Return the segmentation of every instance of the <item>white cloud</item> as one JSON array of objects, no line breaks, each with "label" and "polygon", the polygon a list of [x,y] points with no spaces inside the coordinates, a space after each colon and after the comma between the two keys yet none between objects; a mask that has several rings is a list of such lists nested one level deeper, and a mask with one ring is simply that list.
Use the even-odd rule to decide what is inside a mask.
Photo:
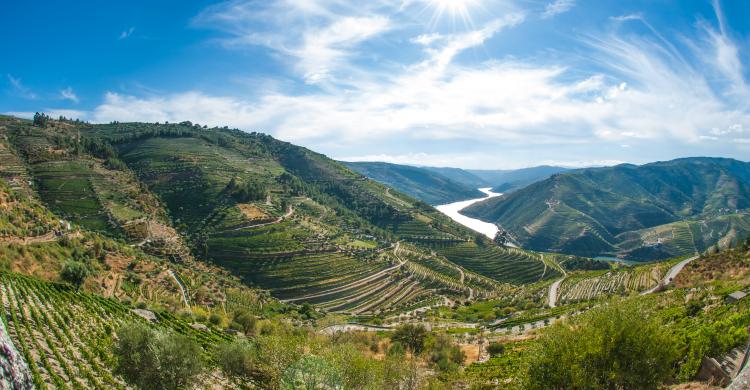
[{"label": "white cloud", "polygon": [[305,33],[301,46],[288,50],[288,54],[298,58],[297,68],[307,82],[315,83],[330,77],[332,71],[341,66],[343,61],[352,55],[349,49],[370,38],[387,30],[389,23],[387,18],[379,16],[371,17],[345,17],[319,30],[310,31]]},{"label": "white cloud", "polygon": [[135,27],[131,27],[121,32],[118,38],[119,40],[123,40],[129,38],[134,32],[135,31]]},{"label": "white cloud", "polygon": [[439,33],[432,33],[428,34],[421,34],[411,39],[410,42],[421,45],[425,46],[429,46],[433,43],[440,40],[445,39],[443,35]]},{"label": "white cloud", "polygon": [[79,102],[79,98],[71,87],[67,87],[67,88],[60,90],[60,97],[65,100],[68,100],[74,103],[78,103]]},{"label": "white cloud", "polygon": [[542,14],[542,18],[551,18],[559,14],[567,12],[575,6],[575,0],[556,0],[547,4],[543,13]]},{"label": "white cloud", "polygon": [[12,88],[12,93],[24,99],[33,100],[37,99],[37,94],[23,84],[20,78],[15,78],[10,74],[6,74],[8,81]]},{"label": "white cloud", "polygon": [[308,83],[314,84],[325,81],[333,81],[336,71],[342,68],[347,68],[348,61],[357,55],[356,49],[359,44],[387,31],[392,27],[389,19],[375,11],[372,6],[377,3],[365,3],[357,5],[337,0],[283,0],[265,3],[235,0],[217,4],[206,9],[194,19],[193,23],[197,26],[211,27],[226,32],[228,37],[220,41],[227,47],[241,48],[250,45],[267,47],[281,55],[284,60],[291,60],[293,69]]},{"label": "white cloud", "polygon": [[[564,57],[554,61],[493,56],[493,60],[466,62],[462,52],[483,52],[487,41],[503,38],[503,31],[520,25],[526,19],[523,13],[511,12],[468,31],[422,33],[409,41],[419,45],[418,58],[386,68],[359,65],[361,43],[401,27],[396,17],[385,18],[369,7],[367,16],[359,10],[345,13],[346,2],[314,0],[284,0],[260,9],[247,2],[225,3],[195,19],[197,24],[224,24],[229,35],[222,43],[229,46],[264,45],[289,62],[295,75],[318,86],[292,93],[275,83],[265,84],[251,97],[213,95],[196,90],[150,97],[108,93],[103,103],[85,117],[94,121],[191,121],[212,126],[228,125],[248,130],[268,132],[280,138],[353,159],[376,159],[407,164],[478,166],[494,156],[483,151],[466,156],[428,148],[425,143],[448,145],[461,142],[516,148],[527,145],[554,152],[554,148],[599,149],[577,165],[573,154],[546,163],[566,166],[615,164],[633,150],[642,155],[643,146],[668,145],[671,150],[697,150],[702,145],[725,145],[748,136],[750,115],[738,98],[746,88],[738,47],[725,32],[700,25],[697,39],[689,44],[702,50],[680,52],[638,14],[616,17],[617,21],[640,20],[654,35],[598,34],[581,38],[586,50],[585,67]],[[429,150],[433,153],[409,153],[408,148],[391,150],[410,143],[412,150]],[[289,30],[281,34],[276,27],[288,22]],[[266,19],[272,26],[266,29],[256,28]],[[373,144],[390,153],[380,155]],[[533,156],[538,161],[549,156]]]},{"label": "white cloud", "polygon": [[211,125],[231,125],[250,130],[266,131],[287,140],[305,144],[350,145],[393,139],[433,140],[480,139],[488,142],[550,144],[580,144],[596,140],[631,145],[638,140],[657,140],[696,143],[715,135],[711,128],[750,128],[749,114],[730,106],[713,90],[702,73],[655,42],[643,38],[631,37],[626,40],[616,35],[587,39],[592,58],[604,68],[604,72],[582,77],[572,77],[568,67],[532,64],[518,60],[494,60],[471,66],[457,64],[454,59],[463,51],[480,45],[504,28],[516,25],[523,18],[518,15],[495,21],[475,31],[447,35],[425,49],[425,59],[394,75],[378,75],[379,82],[357,81],[342,89],[303,95],[291,95],[273,90],[253,100],[222,96],[212,96],[196,91],[155,98],[140,98],[109,93],[104,104],[96,109],[93,118],[98,121],[122,120],[169,121],[189,120]]}]

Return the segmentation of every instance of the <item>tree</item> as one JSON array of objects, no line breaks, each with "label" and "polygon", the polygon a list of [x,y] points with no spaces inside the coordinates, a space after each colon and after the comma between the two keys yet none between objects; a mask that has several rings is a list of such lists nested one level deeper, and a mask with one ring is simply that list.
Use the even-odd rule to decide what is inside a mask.
[{"label": "tree", "polygon": [[425,327],[421,325],[405,324],[396,329],[396,330],[391,338],[392,342],[398,342],[407,347],[412,353],[417,354],[421,353],[424,348],[424,345],[427,334]]},{"label": "tree", "polygon": [[678,355],[673,336],[655,320],[644,317],[643,311],[628,305],[615,303],[603,308],[591,310],[571,324],[553,325],[530,353],[525,372],[524,389],[659,389],[663,383],[671,378]]},{"label": "tree", "polygon": [[36,112],[33,118],[33,125],[39,127],[46,128],[49,120],[51,120],[49,116],[43,113]]},{"label": "tree", "polygon": [[60,274],[61,279],[75,286],[77,292],[80,288],[80,287],[88,276],[89,274],[89,268],[85,263],[77,261],[68,261],[63,267]]},{"label": "tree", "polygon": [[234,313],[234,317],[233,320],[236,324],[240,325],[241,329],[245,335],[252,335],[254,332],[256,327],[257,319],[256,317],[247,311],[242,310]]},{"label": "tree", "polygon": [[164,331],[156,331],[143,324],[131,324],[125,326],[118,331],[118,339],[114,352],[116,360],[115,373],[122,375],[129,383],[143,389],[166,390],[189,388],[195,383],[198,376],[202,374],[205,368],[201,347],[193,340],[186,336]]}]

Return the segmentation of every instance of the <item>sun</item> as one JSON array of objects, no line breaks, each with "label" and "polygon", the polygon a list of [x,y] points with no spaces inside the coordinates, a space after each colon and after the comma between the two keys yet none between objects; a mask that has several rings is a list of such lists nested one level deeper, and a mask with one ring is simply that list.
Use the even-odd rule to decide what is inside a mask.
[{"label": "sun", "polygon": [[431,24],[436,25],[448,17],[454,25],[460,21],[467,27],[473,26],[470,10],[479,4],[479,0],[428,0],[429,7],[433,9]]}]

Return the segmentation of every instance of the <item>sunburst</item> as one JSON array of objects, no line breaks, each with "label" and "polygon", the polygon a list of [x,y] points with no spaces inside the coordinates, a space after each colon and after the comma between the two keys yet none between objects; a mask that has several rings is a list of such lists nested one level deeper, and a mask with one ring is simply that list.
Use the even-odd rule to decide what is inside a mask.
[{"label": "sunburst", "polygon": [[441,22],[448,17],[454,26],[459,22],[463,23],[464,27],[473,27],[473,21],[471,15],[471,9],[479,5],[479,0],[427,0],[428,5],[433,11],[431,23],[434,26]]}]

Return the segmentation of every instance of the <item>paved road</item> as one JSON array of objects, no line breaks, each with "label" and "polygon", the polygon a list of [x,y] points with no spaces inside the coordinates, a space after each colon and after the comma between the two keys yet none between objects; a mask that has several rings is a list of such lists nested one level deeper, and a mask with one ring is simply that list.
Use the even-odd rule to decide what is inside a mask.
[{"label": "paved road", "polygon": [[558,295],[558,289],[561,283],[565,280],[565,276],[560,279],[556,281],[550,286],[549,293],[549,306],[552,308],[556,307],[557,293]]},{"label": "paved road", "polygon": [[[563,274],[563,275],[560,279],[556,281],[551,285],[550,285],[548,302],[550,307],[552,308],[556,307],[557,296],[559,287],[561,284],[567,277],[567,273],[563,267],[558,265],[559,269]],[[548,265],[545,261],[545,267]],[[542,257],[543,261],[545,259]]]},{"label": "paved road", "polygon": [[171,276],[178,286],[181,292],[182,297],[184,303],[187,308],[190,308],[189,300],[188,299],[188,295],[185,288],[182,283],[171,268],[170,270],[169,268],[168,273]]},{"label": "paved road", "polygon": [[667,273],[661,282],[654,287],[645,291],[640,294],[645,295],[655,292],[659,287],[664,286],[670,284],[686,265],[699,257],[699,255],[697,255],[684,260],[683,260],[671,268]]}]

